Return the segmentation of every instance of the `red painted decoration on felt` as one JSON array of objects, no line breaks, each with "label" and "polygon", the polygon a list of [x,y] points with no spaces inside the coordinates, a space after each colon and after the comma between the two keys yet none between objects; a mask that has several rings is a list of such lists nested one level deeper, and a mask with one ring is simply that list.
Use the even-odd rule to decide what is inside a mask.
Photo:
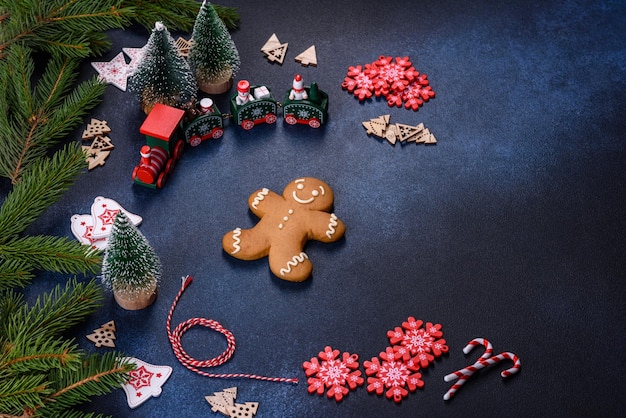
[{"label": "red painted decoration on felt", "polygon": [[364,380],[361,376],[361,371],[357,370],[359,366],[358,355],[344,352],[339,360],[340,351],[327,346],[324,351],[319,353],[318,357],[314,357],[309,361],[303,363],[303,367],[308,378],[308,392],[322,395],[327,387],[327,398],[334,398],[338,403],[349,393],[349,389],[353,390],[357,387],[363,385]]},{"label": "red painted decoration on felt", "polygon": [[364,65],[350,66],[342,84],[342,88],[352,93],[361,101],[374,97],[384,97],[390,107],[403,107],[416,111],[427,101],[434,97],[435,93],[430,85],[426,74],[420,74],[412,64],[408,56],[402,57],[380,56],[376,61]]}]

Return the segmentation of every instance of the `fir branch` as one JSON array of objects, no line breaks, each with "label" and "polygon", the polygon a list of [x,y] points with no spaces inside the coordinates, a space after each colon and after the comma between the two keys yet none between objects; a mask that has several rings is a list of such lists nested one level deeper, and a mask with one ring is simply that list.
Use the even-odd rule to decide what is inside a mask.
[{"label": "fir branch", "polygon": [[70,187],[86,165],[84,155],[78,144],[68,144],[49,158],[43,158],[36,160],[30,168],[24,172],[19,183],[14,185],[13,189],[7,195],[0,210],[0,230],[2,234],[0,238],[0,243],[5,244],[16,238],[41,215],[41,213],[58,200],[66,190]]},{"label": "fir branch", "polygon": [[[122,3],[135,6],[135,13],[134,20],[149,30],[153,28],[155,21],[162,21],[170,30],[175,30],[189,32],[192,28],[201,4],[196,0],[178,0],[173,8],[171,0],[129,0]],[[233,30],[237,28],[240,21],[240,16],[236,8],[218,5],[213,5],[219,16],[224,22],[228,29]]]},{"label": "fir branch", "polygon": [[32,416],[32,406],[42,405],[41,398],[48,396],[53,392],[49,387],[46,376],[41,374],[29,375],[12,376],[4,378],[0,378],[0,418],[9,417],[28,417]]},{"label": "fir branch", "polygon": [[22,173],[33,161],[46,155],[49,148],[55,145],[82,121],[82,116],[98,104],[106,86],[95,79],[82,83],[72,91],[79,63],[77,60],[64,57],[52,57],[33,91],[30,81],[35,71],[30,49],[17,46],[10,50],[7,60],[0,62],[0,71],[3,75],[2,84],[5,88],[0,93],[0,102],[5,102],[2,106],[5,111],[0,120],[0,148],[3,158],[0,162],[0,175],[11,179],[14,184],[18,182]]},{"label": "fir branch", "polygon": [[[128,27],[134,21],[150,30],[156,21],[162,21],[173,30],[190,31],[199,9],[199,3],[195,0],[51,0],[42,1],[23,0],[8,2],[0,6],[0,20],[2,27],[0,34],[0,59],[4,58],[8,50],[15,44],[22,44],[34,49],[48,52],[54,55],[63,55],[80,58],[101,54],[110,47],[110,42],[104,32],[110,29]],[[216,6],[217,12],[229,29],[236,29],[240,19],[236,9],[231,7]]]},{"label": "fir branch", "polygon": [[24,374],[30,374],[38,372],[44,372],[50,369],[59,369],[65,367],[75,370],[80,367],[81,361],[80,355],[76,353],[78,349],[70,340],[59,340],[55,337],[51,338],[39,338],[26,344],[17,344],[13,343],[13,348],[0,358],[0,368],[7,373]]},{"label": "fir branch", "polygon": [[90,272],[95,273],[100,265],[100,258],[97,251],[88,246],[83,245],[75,240],[71,240],[65,237],[43,236],[29,236],[16,239],[6,244],[0,244],[0,257],[10,262],[29,263],[34,269],[64,273]]},{"label": "fir branch", "polygon": [[8,289],[16,287],[23,287],[27,284],[34,278],[33,269],[28,262],[12,260],[12,261],[0,260],[0,290]]},{"label": "fir branch", "polygon": [[45,411],[41,411],[41,416],[56,417],[62,411],[89,400],[90,397],[105,394],[127,382],[128,374],[135,366],[125,361],[120,361],[119,353],[109,352],[101,356],[91,355],[85,360],[82,367],[75,373],[68,373],[64,370],[55,370],[51,375],[57,390],[49,396],[43,400]]},{"label": "fir branch", "polygon": [[[8,301],[13,301],[5,307],[1,304],[0,309],[4,308],[8,312],[3,322],[0,326],[0,336],[4,336],[7,341],[36,341],[40,338],[54,337],[80,322],[88,315],[92,313],[101,306],[103,295],[102,290],[93,279],[87,283],[78,283],[75,279],[71,279],[64,288],[59,285],[51,292],[37,298],[33,306],[29,307],[18,298],[10,295],[16,292],[7,292]],[[11,310],[9,306],[14,306]]]},{"label": "fir branch", "polygon": [[34,2],[26,5],[22,2],[16,1],[5,5],[3,11],[4,18],[2,39],[0,39],[0,58],[4,57],[9,47],[18,43],[30,46],[35,49],[49,52],[54,55],[63,55],[80,58],[104,51],[101,44],[102,36],[98,37],[98,42],[92,43],[91,39],[92,35],[114,28],[123,28],[129,26],[134,12],[134,7],[121,7],[121,0],[93,0],[89,1],[69,0],[48,0],[44,2]]}]

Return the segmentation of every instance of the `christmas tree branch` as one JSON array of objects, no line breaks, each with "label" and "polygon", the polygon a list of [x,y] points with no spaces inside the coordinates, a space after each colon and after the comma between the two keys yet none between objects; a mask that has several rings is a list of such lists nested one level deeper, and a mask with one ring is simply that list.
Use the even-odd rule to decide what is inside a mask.
[{"label": "christmas tree branch", "polygon": [[77,144],[68,144],[54,154],[52,158],[43,158],[36,160],[30,168],[24,172],[20,182],[8,193],[0,210],[0,230],[4,231],[0,238],[0,243],[4,244],[18,237],[29,226],[51,205],[56,202],[67,189],[71,186],[86,164],[84,154]]},{"label": "christmas tree branch", "polygon": [[[0,305],[0,318],[3,322],[0,326],[0,338],[4,338],[8,341],[26,342],[31,341],[35,342],[39,339],[56,336],[82,321],[84,317],[92,313],[101,306],[103,297],[101,287],[93,280],[87,283],[78,283],[75,279],[71,279],[63,289],[58,286],[51,292],[37,299],[33,306],[29,308],[15,292],[11,291],[4,296],[6,302]],[[40,339],[40,345],[44,341]]]},{"label": "christmas tree branch", "polygon": [[[46,51],[54,55],[64,55],[79,58],[100,54],[110,47],[110,43],[103,32],[110,29],[128,27],[134,20],[150,31],[156,21],[161,21],[172,30],[190,31],[200,6],[196,0],[96,0],[89,1],[67,0],[48,0],[44,2],[28,0],[17,0],[0,5],[0,21],[3,25],[0,40],[0,59],[4,58],[8,49],[15,44],[24,44],[34,49]],[[239,21],[239,15],[234,7],[215,6],[217,12],[229,29],[235,29]]]},{"label": "christmas tree branch", "polygon": [[58,370],[53,373],[54,381],[60,385],[56,391],[42,400],[42,407],[45,407],[48,416],[69,408],[83,402],[88,401],[90,397],[105,394],[125,383],[129,377],[128,372],[134,369],[135,365],[121,360],[118,353],[110,352],[101,356],[92,355],[87,358],[77,373],[68,374]]},{"label": "christmas tree branch", "polygon": [[72,90],[76,77],[79,61],[64,57],[52,57],[33,90],[30,82],[34,71],[34,65],[30,51],[26,48],[18,46],[12,48],[6,60],[0,63],[0,75],[3,88],[0,92],[0,112],[0,151],[3,155],[0,165],[0,175],[10,178],[14,184],[18,182],[22,172],[33,161],[46,155],[49,148],[59,142],[73,128],[82,121],[82,116],[98,104],[105,87],[95,79],[82,83]]},{"label": "christmas tree branch", "polygon": [[24,1],[15,1],[5,5],[4,15],[8,16],[3,24],[3,37],[0,41],[0,58],[4,57],[8,48],[17,43],[22,43],[51,53],[83,58],[95,53],[102,53],[109,45],[102,45],[103,38],[99,36],[95,38],[96,42],[91,42],[91,35],[103,32],[112,28],[122,28],[128,26],[134,13],[133,7],[121,7],[122,2],[118,0],[100,1],[50,0],[44,2],[37,2],[37,6],[29,8],[24,6]]}]

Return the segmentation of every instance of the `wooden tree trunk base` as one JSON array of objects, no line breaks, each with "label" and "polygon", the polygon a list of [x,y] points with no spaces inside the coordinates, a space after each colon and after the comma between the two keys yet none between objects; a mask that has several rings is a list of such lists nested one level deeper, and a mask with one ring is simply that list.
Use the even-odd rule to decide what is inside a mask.
[{"label": "wooden tree trunk base", "polygon": [[152,304],[156,300],[157,294],[157,289],[156,284],[153,290],[147,290],[139,293],[130,295],[125,293],[114,292],[114,297],[119,306],[127,310],[138,310],[146,308]]},{"label": "wooden tree trunk base", "polygon": [[226,92],[232,87],[233,83],[233,79],[231,76],[229,79],[215,83],[210,83],[202,82],[198,81],[198,85],[199,89],[205,93],[210,94],[221,94]]}]

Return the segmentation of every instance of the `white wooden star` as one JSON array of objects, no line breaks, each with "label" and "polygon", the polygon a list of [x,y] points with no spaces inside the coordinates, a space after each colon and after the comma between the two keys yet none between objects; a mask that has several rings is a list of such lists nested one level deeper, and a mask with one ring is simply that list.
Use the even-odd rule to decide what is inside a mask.
[{"label": "white wooden star", "polygon": [[144,50],[145,46],[141,48],[122,48],[122,51],[129,57],[131,61],[128,65],[127,76],[130,77],[137,69],[143,58]]},{"label": "white wooden star", "polygon": [[114,57],[110,62],[92,62],[91,64],[95,70],[99,73],[99,77],[103,82],[114,85],[123,91],[126,91],[128,71],[129,67],[124,58],[124,54],[121,52]]}]

